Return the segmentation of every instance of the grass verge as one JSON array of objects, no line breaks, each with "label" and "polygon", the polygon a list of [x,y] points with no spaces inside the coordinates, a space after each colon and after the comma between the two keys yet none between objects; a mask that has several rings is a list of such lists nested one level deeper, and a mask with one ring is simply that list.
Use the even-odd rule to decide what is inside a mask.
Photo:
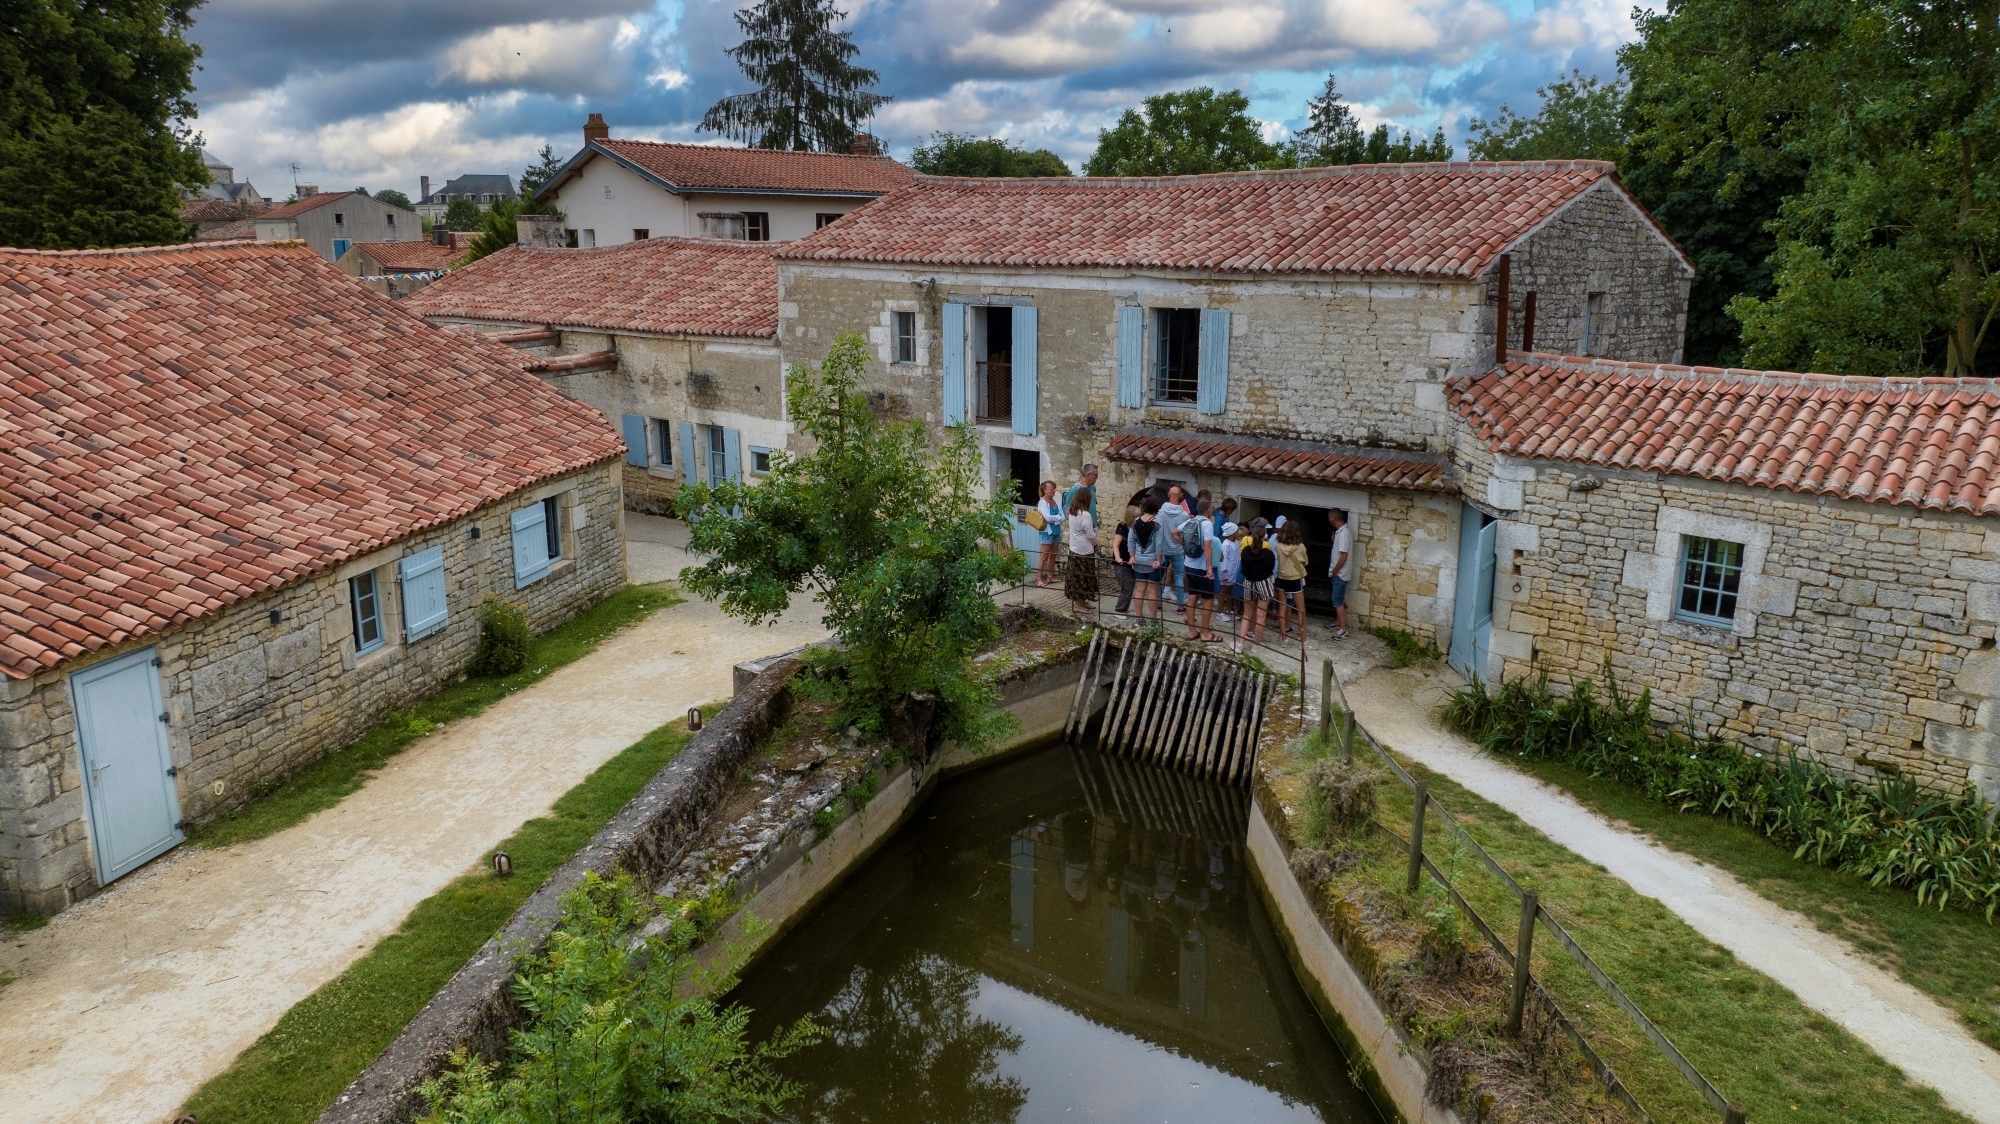
[{"label": "grass verge", "polygon": [[207,1082],[179,1110],[207,1124],[309,1124],[381,1052],[449,979],[505,923],[534,891],[581,847],[681,750],[690,738],[684,719],[658,729],[605,763],[555,803],[551,816],[530,820],[499,846],[513,860],[513,873],[504,879],[484,872],[462,876],[418,905],[400,927],[342,973],[290,1009],[273,1029],[238,1056],[229,1068]]},{"label": "grass verge", "polygon": [[1751,828],[1703,815],[1679,813],[1648,799],[1642,792],[1560,762],[1508,758],[1511,765],[1561,789],[1606,818],[1624,822],[1670,848],[1726,870],[1758,894],[1805,917],[1947,1007],[1985,1044],[2000,1050],[2000,927],[1988,924],[1981,915],[1956,909],[1943,910],[1918,904],[1907,890],[1869,885],[1853,875],[1792,858],[1791,853]]},{"label": "grass verge", "polygon": [[408,711],[393,713],[362,737],[257,798],[235,813],[199,827],[189,834],[188,843],[198,847],[216,848],[258,839],[295,825],[359,789],[388,760],[444,723],[477,715],[488,706],[590,653],[603,639],[659,610],[682,602],[681,594],[667,587],[630,585],[534,640],[527,668],[506,677],[464,679],[438,690]]},{"label": "grass verge", "polygon": [[[1966,1118],[1946,1107],[1936,1091],[1914,1085],[1847,1031],[1804,1005],[1794,994],[1706,939],[1664,906],[1439,773],[1405,760],[1406,765],[1524,887],[1533,890],[1596,961],[1728,1097],[1745,1107],[1750,1119],[1815,1124],[1964,1123]],[[1656,1119],[1702,1121],[1716,1117],[1640,1032],[1544,932],[1535,949],[1535,972]],[[1427,853],[1452,875],[1462,894],[1511,942],[1519,905],[1469,854],[1454,856],[1441,830],[1427,842]],[[1393,782],[1383,785],[1382,823],[1408,824],[1411,794]]]}]

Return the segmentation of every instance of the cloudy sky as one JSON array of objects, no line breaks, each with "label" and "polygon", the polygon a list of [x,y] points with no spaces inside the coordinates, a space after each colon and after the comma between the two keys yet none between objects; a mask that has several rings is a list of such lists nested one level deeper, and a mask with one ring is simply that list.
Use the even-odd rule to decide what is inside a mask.
[{"label": "cloudy sky", "polygon": [[[1465,122],[1507,104],[1533,106],[1535,87],[1573,67],[1609,77],[1618,45],[1632,37],[1631,0],[845,0],[861,62],[883,74],[879,90],[894,97],[873,126],[900,158],[936,129],[1001,135],[1030,147],[1051,147],[1078,168],[1116,113],[1153,93],[1199,85],[1244,89],[1273,137],[1302,124],[1305,102],[1331,69],[1364,121],[1427,132],[1441,123],[1462,157]],[[192,37],[203,47],[195,126],[212,150],[274,199],[290,195],[295,178],[325,188],[397,188],[415,197],[420,174],[440,181],[465,172],[518,172],[546,142],[564,157],[580,146],[580,125],[589,111],[604,112],[616,137],[709,141],[694,128],[708,104],[747,85],[723,51],[741,38],[732,17],[740,0],[421,0],[210,0],[198,10]]]}]

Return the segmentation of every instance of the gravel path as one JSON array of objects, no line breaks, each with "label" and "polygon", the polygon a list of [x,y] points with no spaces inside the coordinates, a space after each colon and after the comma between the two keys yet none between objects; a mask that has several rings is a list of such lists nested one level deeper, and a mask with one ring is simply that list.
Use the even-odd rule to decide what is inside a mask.
[{"label": "gravel path", "polygon": [[1947,1009],[1800,916],[1771,903],[1722,870],[1662,846],[1589,810],[1560,790],[1524,774],[1438,725],[1433,715],[1448,685],[1440,673],[1379,670],[1345,688],[1358,718],[1378,740],[1503,807],[1566,848],[1602,866],[1641,893],[1661,901],[1705,937],[1794,992],[1806,1004],[1848,1030],[1908,1076],[1938,1090],[1948,1105],[1983,1124],[2000,1124],[2000,1055],[1973,1037]]},{"label": "gravel path", "polygon": [[[453,723],[407,750],[341,804],[266,839],[214,851],[177,850],[0,949],[0,974],[17,978],[0,992],[0,1103],[6,1124],[164,1121],[201,1083],[223,1069],[294,1004],[340,972],[399,924],[415,905],[476,864],[487,851],[620,751],[697,704],[729,696],[734,663],[809,643],[823,634],[814,611],[796,611],[770,628],[746,628],[699,601],[688,601],[606,640],[596,651],[471,719]],[[635,582],[668,579],[684,564],[677,524],[628,514],[631,573]]]}]

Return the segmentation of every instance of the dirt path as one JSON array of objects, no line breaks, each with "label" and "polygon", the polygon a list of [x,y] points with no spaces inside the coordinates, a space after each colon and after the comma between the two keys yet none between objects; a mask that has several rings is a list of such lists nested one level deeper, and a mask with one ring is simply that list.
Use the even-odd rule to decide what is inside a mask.
[{"label": "dirt path", "polygon": [[1514,769],[1439,726],[1432,715],[1447,686],[1439,675],[1407,671],[1378,671],[1346,687],[1357,716],[1379,740],[1505,808],[1558,843],[1600,865],[1644,895],[1660,900],[1705,937],[1794,992],[1809,1006],[1847,1029],[1911,1078],[1937,1089],[1949,1106],[1984,1124],[2000,1124],[2000,1055],[1971,1036],[1951,1012],[1798,915],[1767,901],[1727,873],[1609,822],[1560,791]]},{"label": "dirt path", "polygon": [[[17,978],[0,993],[0,1104],[7,1124],[160,1121],[306,996],[395,929],[415,905],[478,862],[484,853],[618,752],[696,704],[728,696],[733,663],[798,646],[821,636],[816,611],[797,611],[772,627],[752,630],[692,600],[608,639],[597,651],[468,720],[455,723],[414,745],[340,805],[266,839],[215,851],[178,850],[0,949],[0,974]],[[679,571],[676,527],[638,517],[631,553],[634,580],[659,580]]]}]

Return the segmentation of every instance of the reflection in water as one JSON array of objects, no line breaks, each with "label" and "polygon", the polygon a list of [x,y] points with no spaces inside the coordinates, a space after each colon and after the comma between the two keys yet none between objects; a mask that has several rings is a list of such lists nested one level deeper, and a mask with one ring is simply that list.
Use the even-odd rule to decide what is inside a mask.
[{"label": "reflection in water", "polygon": [[781,1064],[804,1088],[795,1118],[829,1124],[1113,1120],[1153,1121],[1380,1120],[1345,1077],[1346,1067],[1296,985],[1243,867],[1246,794],[1131,761],[1057,747],[944,784],[904,830],[777,946],[733,997],[754,1008],[761,1030],[811,1012],[830,1029],[827,1041]]}]

